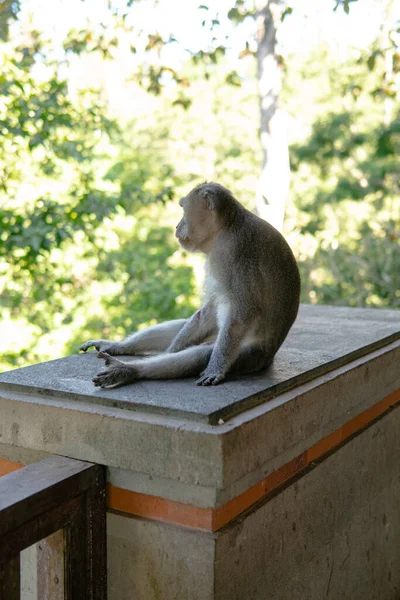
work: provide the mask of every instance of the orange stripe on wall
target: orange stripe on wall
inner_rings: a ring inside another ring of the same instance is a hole
[[[306,466],[306,453],[304,453],[270,474],[267,477],[224,505],[213,510],[213,526],[212,531],[216,531],[228,523],[245,510],[257,502],[271,491],[277,488]]]
[[[130,491],[108,484],[108,508],[125,513],[146,518],[214,532],[230,522],[273,490],[278,488],[292,477],[302,471],[306,466],[325,455],[344,441],[370,423],[400,401],[400,389],[393,393],[321,440],[300,455],[281,467],[247,490],[221,507],[206,509],[157,497]]]
[[[25,466],[18,463],[17,463],[5,460],[0,458],[0,476],[6,475],[7,474],[24,467]]]
[[[212,530],[212,509],[206,509],[149,495],[131,491],[116,487],[111,484],[107,484],[107,504],[109,508],[137,516],[181,525],[198,529]]]
[[[399,389],[345,424],[340,428],[318,442],[307,451],[307,464],[316,460],[357,432],[381,415],[392,406],[400,401],[400,389]]]

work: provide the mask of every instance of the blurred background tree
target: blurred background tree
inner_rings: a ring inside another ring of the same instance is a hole
[[[7,369],[76,352],[81,341],[92,337],[123,337],[127,331],[161,320],[186,316],[195,308],[201,283],[199,256],[185,256],[174,239],[174,226],[180,215],[176,200],[201,180],[217,180],[230,188],[252,210],[266,196],[260,189],[260,177],[267,164],[266,139],[259,136],[260,110],[282,111],[290,145],[291,185],[283,229],[299,260],[303,279],[302,301],[375,307],[400,308],[400,260],[399,243],[400,203],[398,155],[400,150],[399,86],[399,11],[394,1],[335,1],[322,8],[316,0],[289,3],[222,0],[207,6],[191,2],[109,2],[69,0],[0,0],[0,369]],[[261,89],[260,61],[270,61],[278,81]],[[285,139],[278,135],[270,146],[285,163]],[[358,41],[352,39],[351,28],[357,22],[370,23]],[[267,54],[260,52],[260,26],[270,36]],[[270,11],[274,11],[273,31],[266,29]],[[334,40],[348,26],[348,38]],[[181,19],[170,18],[176,8]],[[282,180],[277,195],[288,185]]]

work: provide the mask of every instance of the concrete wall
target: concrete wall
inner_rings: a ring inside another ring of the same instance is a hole
[[[238,522],[228,527],[219,535],[216,548],[215,585],[215,600],[400,600],[400,408],[397,408],[317,465],[314,469]]]
[[[274,492],[257,506],[215,534],[111,513],[108,518],[109,599],[117,600],[400,600],[400,407],[397,407],[316,464],[283,489]]]
[[[212,600],[214,596],[214,568],[215,538],[214,534],[187,529],[155,522],[109,514],[107,523],[108,535],[108,577],[109,600]]]

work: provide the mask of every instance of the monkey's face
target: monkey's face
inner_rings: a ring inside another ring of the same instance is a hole
[[[180,244],[184,249],[194,252],[199,251],[207,253],[209,251],[218,229],[217,225],[216,214],[208,206],[206,201],[198,195],[190,195],[180,201],[184,214],[181,220],[177,225],[175,234]]]

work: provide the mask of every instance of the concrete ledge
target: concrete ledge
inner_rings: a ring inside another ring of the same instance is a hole
[[[320,307],[304,307],[289,344],[282,352],[273,372],[228,383],[220,388],[203,391],[190,381],[146,383],[116,390],[107,398],[87,386],[90,373],[71,382],[70,364],[95,365],[95,357],[77,356],[0,375],[0,476],[52,453],[107,465],[108,473],[110,595],[115,600],[130,599],[134,590],[138,600],[175,600],[179,598],[206,600],[265,600],[265,590],[284,600],[295,597],[319,600],[323,597],[391,600],[399,590],[400,556],[393,542],[400,537],[398,516],[400,385],[400,313],[393,311],[365,311]],[[57,374],[34,384],[34,377],[44,367],[44,375]],[[59,373],[68,374],[68,383],[57,383]],[[334,339],[336,346],[333,352],[323,350]],[[329,336],[328,319],[334,319]],[[313,582],[310,573],[321,573]],[[315,336],[315,352],[309,348]],[[386,534],[386,522],[394,530]],[[346,526],[353,537],[345,537]],[[172,397],[179,390],[179,402]],[[203,399],[195,404],[199,392]],[[381,515],[380,503],[386,507]]]
[[[99,463],[125,471],[124,477],[126,489],[182,501],[182,484],[189,486],[185,500],[204,507],[221,506],[303,452],[351,419],[400,388],[400,341],[386,347],[273,399],[259,407],[246,411],[219,427],[175,418],[92,405],[70,400],[61,401],[50,397],[18,393],[0,388],[0,443],[34,452],[54,453]],[[178,482],[176,490],[171,483]]]
[[[227,381],[217,387],[203,389],[194,385],[194,380],[164,382],[160,381],[139,382],[120,388],[102,390],[93,386],[92,378],[99,369],[96,352],[81,354],[1,374],[0,381],[2,389],[67,400],[80,401],[106,407],[112,407],[214,424],[238,414],[315,378],[382,347],[399,338],[399,320],[397,311],[382,311],[374,309],[351,309],[344,307],[334,307],[301,305],[297,320],[270,368],[263,372]]]
[[[306,384],[273,399],[261,407],[256,407],[240,417],[233,418],[229,423],[230,427],[223,436],[224,472],[222,489],[232,486],[233,495],[255,482],[251,474],[257,473],[256,478],[264,477],[277,468],[288,462],[345,424],[393,393],[400,388],[400,342],[394,342],[388,346],[315,379],[312,383]]]

